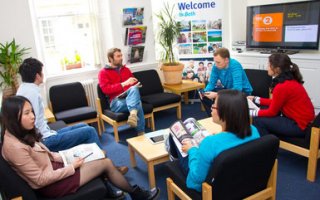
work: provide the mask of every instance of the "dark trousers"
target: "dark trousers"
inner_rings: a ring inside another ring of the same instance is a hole
[[[258,130],[261,136],[263,136],[269,134],[273,134],[278,136],[293,137],[305,137],[305,132],[299,128],[296,122],[284,116],[277,116],[275,117],[254,117],[253,119],[253,123],[252,123]]]
[[[172,137],[170,133],[169,137],[170,153],[172,157],[173,155],[173,157],[178,159],[179,161],[180,166],[185,176],[189,175],[188,174],[189,169],[188,164],[188,156],[184,157],[183,157],[175,144],[175,142],[174,142]]]
[[[214,100],[212,100],[204,96],[201,100],[201,97],[200,100],[203,105],[208,116],[209,117],[211,117],[211,107],[214,102]]]

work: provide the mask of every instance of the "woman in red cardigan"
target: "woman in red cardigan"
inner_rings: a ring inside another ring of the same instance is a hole
[[[268,75],[274,77],[271,85],[272,97],[271,99],[262,98],[255,96],[247,97],[257,104],[268,108],[250,111],[251,116],[253,116],[253,125],[257,127],[261,135],[272,134],[290,137],[305,137],[305,130],[315,117],[314,108],[312,103],[305,89],[302,84],[304,83],[302,76],[297,65],[291,62],[291,60],[288,55],[276,53],[269,56],[268,71]]]

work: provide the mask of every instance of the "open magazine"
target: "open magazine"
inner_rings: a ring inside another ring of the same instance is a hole
[[[249,110],[257,110],[260,108],[254,103],[252,103],[254,102],[249,99],[247,99],[248,103]]]
[[[64,166],[66,166],[72,164],[73,161],[78,157],[84,158],[84,162],[89,162],[95,160],[101,159],[105,157],[104,153],[103,152],[98,146],[96,143],[91,143],[89,144],[84,144],[78,145],[72,148],[66,150],[60,151],[59,152],[63,160]]]
[[[177,121],[172,125],[170,127],[170,133],[176,145],[180,152],[183,157],[187,156],[188,155],[181,150],[182,145],[182,141],[187,140],[191,140],[191,143],[195,146],[199,146],[200,142],[207,136],[211,134],[195,119],[193,118],[189,118],[182,122],[181,120]]]
[[[131,88],[135,86],[138,87],[142,87],[142,84],[139,82],[138,82],[133,85],[128,89],[122,93],[115,97],[121,99],[122,99],[127,97],[127,93]]]

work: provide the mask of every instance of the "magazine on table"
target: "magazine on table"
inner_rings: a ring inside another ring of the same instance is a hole
[[[176,145],[183,157],[187,156],[187,154],[182,151],[182,141],[189,140],[190,140],[193,145],[198,147],[200,143],[206,136],[211,135],[196,119],[192,118],[189,118],[182,122],[181,120],[177,121],[172,125],[170,127],[170,133]]]
[[[58,152],[61,156],[63,160],[64,165],[66,166],[72,164],[72,163],[75,159],[79,157],[84,159],[84,162],[89,162],[91,161],[100,159],[105,158],[105,156],[103,152],[98,146],[96,143],[90,143],[88,144],[84,144],[78,145],[72,148]]]
[[[115,97],[121,99],[122,99],[127,97],[127,93],[131,88],[135,86],[140,88],[141,86],[142,88],[142,84],[139,82],[138,82],[133,85],[128,89],[117,96]]]

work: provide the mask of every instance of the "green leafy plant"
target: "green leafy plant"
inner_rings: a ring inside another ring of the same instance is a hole
[[[157,37],[160,44],[162,48],[161,59],[164,65],[177,65],[178,63],[175,58],[173,50],[173,46],[175,42],[176,43],[180,33],[181,29],[181,23],[176,21],[175,20],[174,15],[173,17],[174,6],[170,7],[169,3],[165,3],[164,6],[163,10],[161,11],[157,14],[156,15],[159,20],[158,26],[159,28]]]
[[[80,54],[76,52],[73,57],[71,56],[67,57],[66,55],[61,61],[61,64],[66,65],[81,63],[81,58]]]
[[[15,40],[14,38],[11,42],[7,42],[3,44],[1,42],[0,45],[0,76],[2,80],[0,80],[0,87],[12,87],[14,91],[16,91],[17,75],[19,67],[23,60],[23,56],[28,53],[29,48],[21,48],[20,45],[16,44]]]

